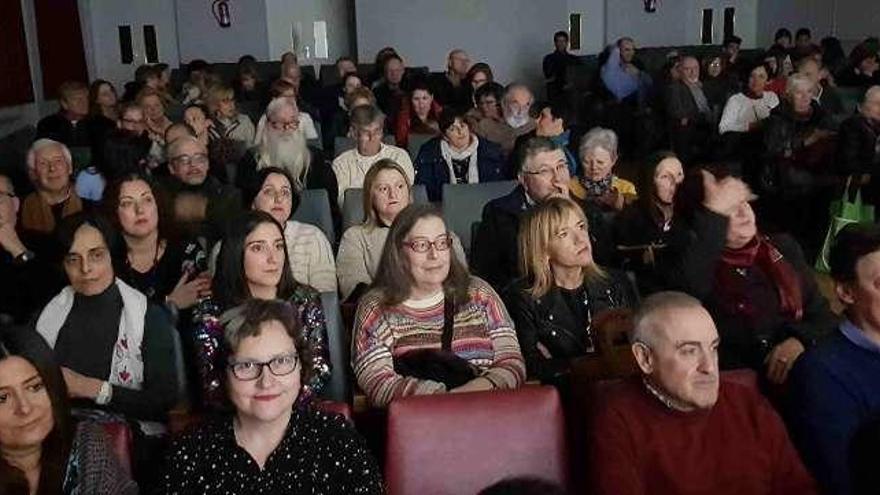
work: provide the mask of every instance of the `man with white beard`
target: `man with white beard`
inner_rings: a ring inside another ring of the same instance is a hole
[[[249,150],[239,163],[236,184],[244,190],[256,177],[257,170],[271,166],[283,168],[289,171],[295,182],[294,187],[299,191],[306,189],[327,189],[329,196],[333,199],[337,193],[335,176],[325,163],[320,150],[308,146],[306,136],[300,121],[300,114],[295,103],[287,98],[279,97],[271,101],[266,110],[267,124],[256,146]]]
[[[507,86],[501,105],[504,121],[500,122],[492,119],[483,119],[477,125],[475,131],[479,137],[495,142],[501,145],[503,153],[508,157],[512,151],[517,137],[535,130],[536,124],[530,114],[530,110],[534,100],[533,95],[528,87],[520,83],[513,83]]]

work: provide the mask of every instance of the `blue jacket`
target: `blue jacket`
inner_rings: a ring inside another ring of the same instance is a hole
[[[850,443],[858,427],[880,411],[880,347],[873,344],[849,321],[844,321],[840,328],[815,347],[805,352],[796,362],[788,378],[788,423],[794,442],[799,449],[805,463],[822,487],[824,493],[836,495],[852,493],[848,461]]]
[[[441,138],[437,137],[428,141],[421,147],[414,163],[416,184],[425,184],[429,200],[433,202],[441,201],[443,184],[450,183],[449,167],[443,158],[441,152]],[[479,183],[506,180],[507,176],[506,164],[503,158],[501,148],[498,144],[481,138],[477,148],[477,160]]]

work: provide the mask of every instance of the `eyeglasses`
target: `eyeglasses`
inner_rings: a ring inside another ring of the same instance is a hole
[[[383,131],[382,127],[377,129],[356,129],[355,133],[358,138],[373,139],[382,136]]]
[[[300,122],[297,120],[287,122],[271,121],[270,120],[270,124],[273,129],[280,131],[286,131],[295,130],[299,128]]]
[[[264,367],[268,367],[271,373],[275,376],[285,376],[295,371],[299,363],[298,356],[294,353],[279,356],[265,362],[250,361],[234,362],[230,362],[228,366],[232,373],[238,380],[247,381],[252,381],[258,379],[262,376]]]
[[[105,261],[109,255],[109,250],[103,246],[98,248],[94,248],[89,250],[86,256],[89,262],[97,264]],[[74,253],[69,253],[64,256],[63,261],[65,265],[70,268],[75,268],[82,265],[83,259],[82,255]]]
[[[426,238],[416,238],[410,241],[405,241],[401,244],[408,247],[413,251],[417,253],[426,253],[432,248],[438,251],[445,251],[451,248],[452,242],[452,236],[449,234],[444,234],[432,241],[431,241]]]
[[[292,196],[292,191],[287,188],[276,189],[271,187],[267,187],[261,191],[262,195],[273,200],[281,199],[284,200],[289,200]]]
[[[208,165],[209,161],[209,157],[206,154],[200,153],[193,155],[179,155],[170,159],[176,165],[188,166],[192,165],[203,166]]]
[[[524,170],[523,173],[529,175],[537,175],[547,180],[551,180],[558,176],[564,176],[569,174],[567,163],[560,163],[553,167],[543,167],[537,170]]]

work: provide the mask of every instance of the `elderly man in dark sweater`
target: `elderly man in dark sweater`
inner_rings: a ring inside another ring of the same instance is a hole
[[[853,494],[849,464],[850,445],[859,427],[880,413],[880,291],[876,286],[880,272],[880,227],[869,224],[849,226],[839,233],[829,255],[829,261],[837,295],[845,307],[846,319],[835,332],[818,345],[804,353],[792,370],[789,380],[789,424],[792,435],[806,463],[822,486],[824,494]]]
[[[601,495],[674,494],[754,495],[816,494],[816,488],[789,439],[782,421],[758,391],[720,377],[718,365],[718,333],[710,315],[695,298],[679,292],[659,292],[644,300],[630,337],[633,354],[643,375],[620,384],[603,394],[603,403],[595,416],[590,457],[593,470],[593,493]]]

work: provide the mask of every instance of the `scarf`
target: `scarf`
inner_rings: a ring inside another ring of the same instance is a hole
[[[716,269],[715,286],[724,307],[732,314],[739,315],[755,322],[764,315],[758,314],[747,288],[746,278],[736,271],[748,268],[757,269],[767,275],[775,287],[779,297],[781,314],[796,322],[800,321],[803,315],[803,299],[799,274],[767,237],[759,234],[751,241],[740,249],[726,248]]]
[[[43,233],[50,233],[54,231],[56,226],[52,208],[42,197],[38,192],[33,192],[26,197],[22,206],[22,229]],[[81,200],[71,187],[69,197],[63,202],[62,217],[63,218],[82,211],[83,205]]]
[[[686,84],[694,100],[697,107],[702,114],[708,114],[712,112],[707,99],[700,83],[692,85],[690,84]]]
[[[476,135],[472,135],[471,143],[464,149],[460,151],[454,149],[443,139],[440,140],[440,148],[441,154],[449,169],[450,181],[451,184],[459,183],[453,164],[453,160],[458,161],[469,160],[469,165],[467,171],[467,177],[465,183],[474,184],[479,182],[478,156],[477,149],[480,141]]]
[[[588,198],[602,196],[611,190],[612,186],[613,174],[609,174],[608,176],[597,181],[594,181],[586,177],[581,179],[581,183],[586,190]]]
[[[107,380],[110,384],[132,389],[141,390],[144,378],[144,367],[142,351],[145,326],[145,317],[148,305],[146,296],[117,278],[115,281],[123,301],[123,307],[119,325],[118,337],[113,350],[110,375]],[[36,330],[46,341],[53,349],[59,334],[73,306],[74,300],[74,291],[71,286],[67,286],[47,304],[37,320]]]

